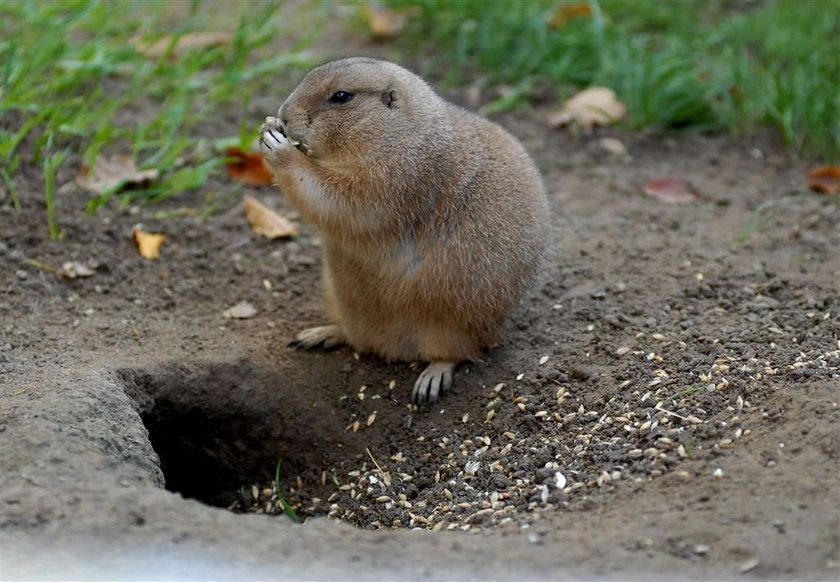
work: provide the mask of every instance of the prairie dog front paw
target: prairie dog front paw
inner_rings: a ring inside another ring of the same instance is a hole
[[[260,130],[260,145],[263,153],[267,158],[284,150],[293,148],[291,141],[287,138],[282,129],[280,122],[275,117],[267,116]]]

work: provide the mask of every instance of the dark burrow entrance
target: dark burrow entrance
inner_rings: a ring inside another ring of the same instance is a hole
[[[169,364],[147,369],[120,369],[117,375],[136,406],[149,435],[149,439],[159,458],[167,490],[218,507],[231,507],[252,484],[272,481],[278,461],[282,460],[283,481],[314,484],[318,482],[318,467],[337,464],[348,449],[335,440],[342,436],[334,433],[334,423],[318,420],[318,406],[303,400],[284,378],[260,369],[246,361],[232,363],[211,363],[196,365]],[[305,491],[298,491],[298,497],[306,497]]]

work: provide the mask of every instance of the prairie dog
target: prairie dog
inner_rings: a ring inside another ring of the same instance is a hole
[[[541,176],[519,141],[501,127],[443,100],[422,79],[394,63],[365,58],[351,58],[323,64],[308,73],[279,109],[277,117],[267,117],[260,131],[261,147],[275,177],[275,183],[305,219],[318,227],[323,235],[324,266],[323,277],[327,309],[333,324],[302,331],[292,343],[305,348],[346,345],[393,360],[430,362],[414,384],[414,403],[433,403],[452,386],[453,371],[459,362],[475,359],[498,342],[506,319],[532,283],[546,243],[549,211]]]

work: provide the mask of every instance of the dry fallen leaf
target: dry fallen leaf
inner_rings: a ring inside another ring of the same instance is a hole
[[[809,173],[808,180],[808,186],[811,190],[825,194],[840,194],[840,166],[822,166],[813,168]]]
[[[257,311],[252,304],[246,301],[242,301],[222,313],[223,317],[227,319],[249,319],[254,317],[257,313]]]
[[[227,156],[236,160],[227,164],[227,169],[230,176],[235,180],[240,181],[250,186],[258,186],[271,184],[273,180],[273,175],[270,169],[267,165],[262,154],[254,152],[253,153],[245,152],[238,148],[228,148],[226,151]]]
[[[410,16],[416,13],[416,9],[393,10],[374,2],[366,2],[364,5],[364,15],[367,20],[368,25],[372,38],[376,40],[385,40],[397,37],[404,27]]]
[[[589,4],[562,4],[557,9],[552,16],[548,24],[550,28],[556,30],[562,27],[569,21],[576,18],[591,17],[592,13]]]
[[[628,150],[624,143],[615,138],[605,137],[600,139],[598,143],[602,150],[611,155],[619,157],[628,155]]]
[[[179,58],[189,51],[205,49],[227,45],[233,37],[232,33],[217,31],[204,31],[206,32],[185,33],[175,40],[170,53],[172,59]],[[173,36],[167,36],[151,42],[135,37],[129,41],[138,52],[149,58],[159,58],[167,54],[173,42]]]
[[[132,156],[118,155],[108,157],[99,155],[93,168],[83,165],[76,177],[77,184],[87,190],[99,194],[109,191],[120,189],[130,185],[134,186],[145,185],[159,178],[159,170],[155,169],[138,170]]]
[[[155,260],[160,258],[160,250],[167,237],[165,234],[148,233],[141,228],[143,227],[139,225],[134,227],[133,232],[133,236],[139,252],[142,257],[149,260]]]
[[[65,278],[72,279],[89,277],[94,275],[95,271],[87,265],[76,261],[69,261],[64,263],[57,273]]]
[[[551,127],[558,128],[574,123],[580,126],[583,130],[588,132],[595,126],[613,124],[626,116],[626,106],[618,100],[615,93],[610,89],[602,87],[591,87],[582,91],[564,103],[560,110],[549,115],[547,121]]]
[[[645,186],[644,191],[646,194],[663,202],[674,204],[687,204],[697,201],[699,197],[697,191],[688,181],[680,179],[658,179],[650,182]]]
[[[272,239],[293,237],[298,235],[299,231],[299,227],[288,219],[278,214],[261,203],[250,195],[244,196],[244,207],[246,218],[251,226],[252,230],[257,234],[266,238]]]

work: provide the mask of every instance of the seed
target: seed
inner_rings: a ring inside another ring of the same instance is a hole
[[[687,419],[691,424],[699,424],[703,422],[701,419],[695,416],[688,416]]]
[[[544,418],[548,415],[548,411],[543,410],[536,412],[534,416],[537,418]]]
[[[372,425],[375,422],[377,414],[375,410],[368,418],[366,424],[368,427]]]
[[[650,336],[657,340],[662,341],[664,341],[666,338],[663,334],[659,333],[655,333]]]
[[[641,449],[635,448],[637,449],[631,449],[627,452],[627,456],[631,458],[637,458],[641,457],[644,453],[645,452]]]
[[[615,354],[618,356],[622,356],[630,352],[630,348],[628,347],[620,347],[616,350]]]
[[[645,431],[651,428],[651,424],[652,424],[650,420],[643,422],[642,424],[639,428],[640,431]]]
[[[685,448],[683,444],[679,444],[677,448],[677,452],[679,456],[683,458],[687,457],[687,454]]]
[[[492,409],[487,413],[485,421],[486,423],[490,423],[493,419],[495,415],[495,409]]]
[[[539,365],[543,365],[548,362],[549,358],[549,356],[545,355],[547,356],[542,356],[539,361]]]
[[[376,502],[381,503],[386,503],[392,501],[392,499],[388,496],[383,495],[376,498]]]
[[[469,413],[465,413],[462,417],[462,423],[466,424],[468,422],[469,418]]]
[[[504,387],[505,385],[504,383],[500,383],[495,386],[494,385],[493,391],[497,393],[501,391]]]
[[[719,480],[723,478],[724,474],[723,470],[719,467],[713,471],[713,477]]]

